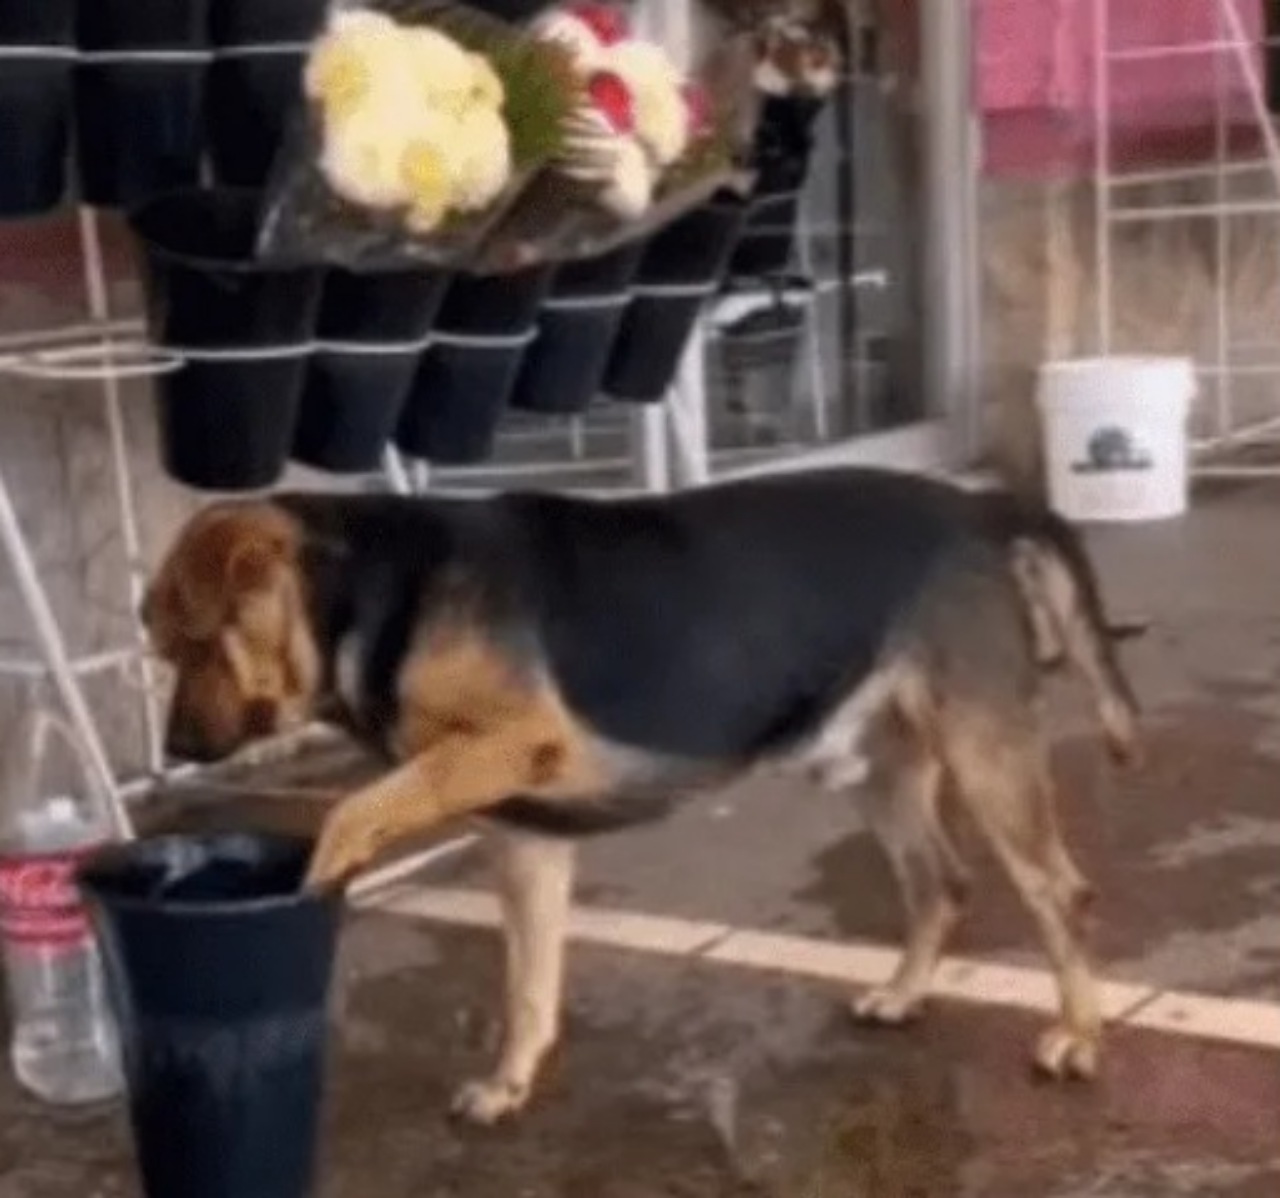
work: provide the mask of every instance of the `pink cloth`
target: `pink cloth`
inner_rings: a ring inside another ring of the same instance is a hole
[[[977,17],[977,97],[985,122],[988,169],[995,172],[1063,173],[1078,170],[1090,160],[1095,134],[1095,0],[974,0]],[[1109,63],[1108,72],[1110,123],[1120,166],[1205,153],[1204,131],[1215,128],[1220,100],[1230,126],[1255,125],[1238,56],[1231,51],[1208,51]],[[1110,0],[1108,43],[1111,53],[1150,47],[1187,47],[1229,38],[1217,0]],[[1226,0],[1234,5],[1254,50],[1251,58],[1260,72],[1264,21],[1262,0]]]

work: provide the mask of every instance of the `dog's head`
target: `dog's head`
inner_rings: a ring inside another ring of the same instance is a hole
[[[204,762],[224,758],[251,741],[299,726],[312,714],[320,683],[319,653],[307,613],[301,564],[301,530],[283,510],[267,503],[224,503],[206,509],[185,526],[162,563],[144,599],[142,617],[155,651],[172,667],[176,677],[166,736],[166,750],[175,756]]]

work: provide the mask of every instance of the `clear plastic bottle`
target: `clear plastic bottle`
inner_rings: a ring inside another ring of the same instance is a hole
[[[11,1064],[18,1082],[37,1098],[56,1105],[101,1102],[120,1093],[123,1083],[115,1022],[107,1000],[98,948],[74,880],[74,869],[85,854],[111,837],[112,827],[102,804],[39,796],[39,773],[51,728],[75,745],[64,725],[46,713],[37,713],[16,751],[27,754],[26,769],[9,769],[5,794],[0,795],[0,930],[11,1020]]]

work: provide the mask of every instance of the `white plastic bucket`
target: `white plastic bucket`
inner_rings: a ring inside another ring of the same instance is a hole
[[[1041,417],[1051,506],[1066,519],[1082,522],[1151,521],[1183,515],[1188,505],[1188,422],[1197,384],[1193,363],[1188,358],[1123,356],[1063,360],[1046,363],[1040,369],[1037,401]]]

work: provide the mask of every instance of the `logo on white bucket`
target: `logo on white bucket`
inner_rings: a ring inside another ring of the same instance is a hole
[[[1085,447],[1086,459],[1072,462],[1070,469],[1075,474],[1113,474],[1119,472],[1150,471],[1153,467],[1152,454],[1139,443],[1131,431],[1115,425],[1104,425],[1091,433]]]

